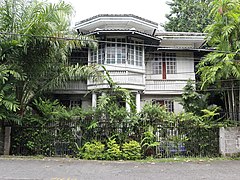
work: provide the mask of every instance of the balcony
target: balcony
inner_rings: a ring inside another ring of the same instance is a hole
[[[120,70],[122,71],[115,70],[117,71],[109,71],[109,73],[113,81],[114,82],[118,85],[123,88],[129,89],[144,90],[145,84],[145,76],[143,73],[139,73],[135,72]],[[109,87],[106,81],[102,82],[98,82],[88,81],[88,88],[89,90],[94,89],[108,88]]]
[[[148,94],[162,93],[167,94],[181,94],[183,91],[183,89],[187,83],[187,80],[146,80],[146,84],[145,93]]]
[[[68,94],[77,93],[75,94],[80,93],[86,93],[87,91],[87,84],[86,82],[78,81],[70,81],[68,82],[64,85],[63,85],[55,90],[56,93],[64,93]]]

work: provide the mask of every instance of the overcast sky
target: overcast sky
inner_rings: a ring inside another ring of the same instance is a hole
[[[65,0],[65,2],[68,2],[72,4],[75,10],[75,15],[73,19],[73,23],[77,22],[96,15],[101,14],[132,14],[148,19],[157,23],[163,23],[166,21],[165,14],[169,13],[170,10],[168,5],[166,5],[166,1],[172,1],[170,0],[147,0],[149,1],[143,0],[89,0]],[[59,0],[49,0],[52,2],[56,2]]]

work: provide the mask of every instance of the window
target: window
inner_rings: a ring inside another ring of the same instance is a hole
[[[162,106],[165,106],[167,111],[170,112],[174,112],[174,101],[170,100],[159,100],[153,99],[152,102],[154,104],[158,104]]]
[[[134,40],[133,42],[132,40],[128,42],[131,43],[131,44],[130,46],[129,44],[128,47],[128,53],[127,51],[128,55],[127,57],[128,59],[128,64],[134,65],[134,45],[133,46],[132,44],[134,44]]]
[[[72,65],[80,64],[81,65],[87,65],[88,61],[88,50],[86,49],[73,49],[69,58],[69,64]]]
[[[107,53],[106,62],[108,64],[115,64],[115,54],[116,50],[115,45],[117,45],[113,42],[115,42],[115,39],[113,38],[109,39],[106,40],[111,42],[113,43],[107,43],[106,55]]]
[[[136,45],[136,60],[135,65],[138,66],[142,66],[143,60],[143,47],[139,45]]]
[[[151,61],[152,59],[152,73],[155,74],[163,74],[163,79],[166,79],[166,74],[175,74],[176,72],[176,53],[166,53],[162,52],[164,53],[156,53],[152,56]]]
[[[161,54],[154,54],[153,56],[152,69],[152,73],[155,74],[162,74],[162,58]]]
[[[108,38],[106,39],[107,43],[101,43],[98,48],[97,51],[91,50],[90,53],[90,63],[107,64],[129,64],[137,66],[143,66],[143,47],[144,46],[140,45],[140,42],[133,40],[128,40],[128,42],[126,38]]]
[[[166,64],[166,70],[167,74],[175,74],[176,72],[176,53],[166,53],[166,58],[165,56]]]
[[[77,106],[81,107],[81,102],[82,104],[81,100],[70,100],[70,108],[75,107],[79,107]]]
[[[101,43],[98,48],[98,64],[104,64],[105,58],[105,44]]]
[[[90,53],[91,58],[90,59],[90,63],[95,64],[93,63],[97,63],[97,51],[96,50],[92,50]]]
[[[117,64],[125,64],[126,62],[126,43],[125,39],[121,38],[122,39],[118,38],[117,41]]]

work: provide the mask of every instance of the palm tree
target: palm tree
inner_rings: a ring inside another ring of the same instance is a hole
[[[0,37],[0,46],[4,55],[1,60],[6,64],[13,65],[14,70],[24,76],[24,79],[19,80],[15,83],[16,89],[16,94],[19,104],[20,114],[23,115],[27,105],[35,96],[44,91],[53,89],[65,82],[73,78],[83,79],[89,77],[97,78],[99,74],[96,72],[97,67],[93,66],[82,66],[78,65],[72,66],[69,65],[68,58],[73,48],[80,48],[83,46],[94,46],[97,44],[92,41],[91,37],[78,36],[70,31],[70,19],[74,10],[70,5],[63,2],[63,1],[56,4],[53,4],[36,0],[31,1],[23,0],[0,0],[0,30],[2,34]]]

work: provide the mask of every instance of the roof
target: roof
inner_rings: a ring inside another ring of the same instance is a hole
[[[128,33],[141,35],[155,40],[159,40],[158,41],[162,39],[160,38],[155,36],[139,31],[138,31],[134,29],[95,29],[97,30],[87,33],[86,34],[86,35],[90,35],[102,33]]]
[[[135,29],[144,33],[153,34],[154,34],[157,29],[158,29],[158,25],[157,23],[140,17],[132,14],[100,14],[81,21],[75,24],[75,28],[77,29],[79,33],[88,33],[94,31],[99,28],[100,29],[131,29],[135,28]]]
[[[162,31],[157,31],[156,34],[158,36],[167,36],[171,37],[178,36],[206,36],[206,33],[189,32],[170,32],[166,31],[160,32]]]
[[[214,50],[215,49],[210,49],[196,48],[192,48],[178,47],[160,47],[156,50],[162,50],[177,51],[184,51],[182,50],[186,51],[190,51],[205,52],[213,52]]]
[[[147,22],[155,25],[158,26],[158,23],[154,22],[144,18],[137,16],[133,14],[98,14],[100,15],[93,16],[84,20],[80,21],[75,23],[75,26],[79,24],[81,24],[88,21],[95,19],[99,17],[131,17],[142,20],[142,21],[146,21]]]

